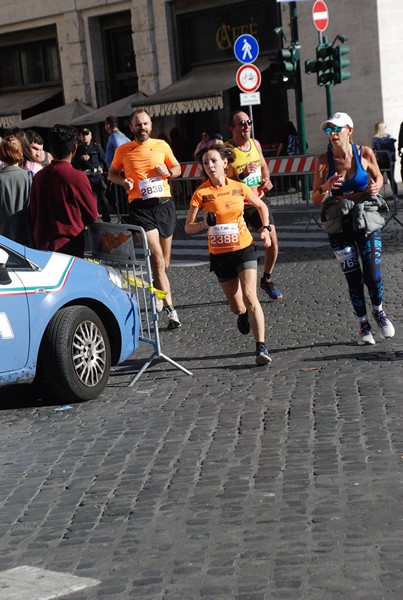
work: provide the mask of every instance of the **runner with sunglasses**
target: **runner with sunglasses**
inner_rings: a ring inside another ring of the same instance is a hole
[[[235,152],[235,161],[228,169],[228,176],[239,179],[249,186],[256,195],[261,198],[273,188],[268,167],[263,155],[262,149],[258,140],[251,138],[252,122],[246,113],[241,110],[237,110],[231,114],[229,121],[229,127],[232,137],[225,144]],[[265,250],[264,261],[264,274],[260,281],[260,286],[268,295],[271,301],[282,300],[282,295],[271,279],[272,274],[278,255],[278,243],[276,231],[273,221],[272,214],[270,214],[271,229],[270,230],[271,246]],[[247,199],[244,210],[244,219],[249,227],[261,233],[262,223],[258,211]]]
[[[322,205],[321,217],[332,248],[347,280],[350,298],[360,325],[358,340],[358,345],[375,344],[372,329],[368,319],[363,283],[367,286],[372,307],[372,312],[380,337],[384,339],[394,337],[395,328],[385,314],[382,303],[383,293],[383,284],[381,276],[381,254],[382,250],[381,229],[385,222],[381,212],[388,210],[387,204],[379,193],[383,185],[383,177],[379,169],[373,150],[369,147],[355,145],[352,140],[353,122],[350,116],[345,113],[338,112],[321,124],[321,128],[328,137],[329,144],[327,152],[320,155],[316,162],[312,197],[313,203]]]

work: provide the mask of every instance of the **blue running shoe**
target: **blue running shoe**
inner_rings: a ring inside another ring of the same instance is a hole
[[[273,282],[262,277],[260,283],[260,288],[268,294],[270,302],[271,301],[276,301],[281,300],[283,296],[282,295],[280,291],[278,290]]]
[[[373,316],[377,324],[380,337],[384,339],[391,338],[395,335],[395,329],[393,325],[386,316],[385,312],[382,310],[378,311],[373,311]]]
[[[256,357],[256,363],[258,366],[262,366],[270,364],[272,362],[272,358],[271,358],[268,350],[265,345],[266,344],[257,344],[255,355]]]
[[[370,325],[367,320],[366,322],[361,323],[360,328],[358,340],[358,345],[362,346],[363,345],[371,345],[375,344],[375,341],[373,337],[372,330]]]

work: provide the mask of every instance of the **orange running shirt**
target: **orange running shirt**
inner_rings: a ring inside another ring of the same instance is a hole
[[[206,211],[215,213],[217,225],[230,224],[236,224],[238,231],[238,241],[233,247],[229,247],[228,244],[215,244],[210,234],[208,238],[209,250],[212,254],[220,254],[226,252],[245,248],[253,244],[253,238],[243,218],[244,203],[244,199],[249,197],[251,193],[250,188],[241,182],[226,178],[226,184],[221,187],[214,187],[209,180],[208,180],[198,187],[191,198],[190,205]],[[230,234],[232,238],[234,234]]]
[[[163,140],[150,138],[145,142],[140,144],[135,141],[128,142],[116,148],[113,160],[111,164],[119,173],[124,169],[125,177],[133,178],[134,182],[133,190],[128,191],[128,198],[129,202],[143,199],[147,193],[147,185],[143,184],[143,192],[140,190],[139,181],[142,181],[157,178],[157,182],[151,182],[149,188],[157,186],[158,192],[158,197],[171,197],[171,190],[167,178],[158,176],[156,172],[157,167],[165,163],[169,169],[178,162],[174,156],[171,147]]]

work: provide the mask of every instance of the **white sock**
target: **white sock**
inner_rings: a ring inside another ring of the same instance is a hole
[[[379,311],[383,310],[382,304],[378,305],[380,306],[376,306],[372,305],[373,309],[375,312],[379,312]]]
[[[360,324],[368,322],[368,317],[369,316],[365,315],[361,317],[359,317],[359,320]]]

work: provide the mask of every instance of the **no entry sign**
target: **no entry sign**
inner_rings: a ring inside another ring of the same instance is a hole
[[[312,12],[314,25],[319,32],[325,31],[328,25],[329,21],[329,16],[328,9],[326,3],[322,0],[316,0],[313,6],[313,10]]]

